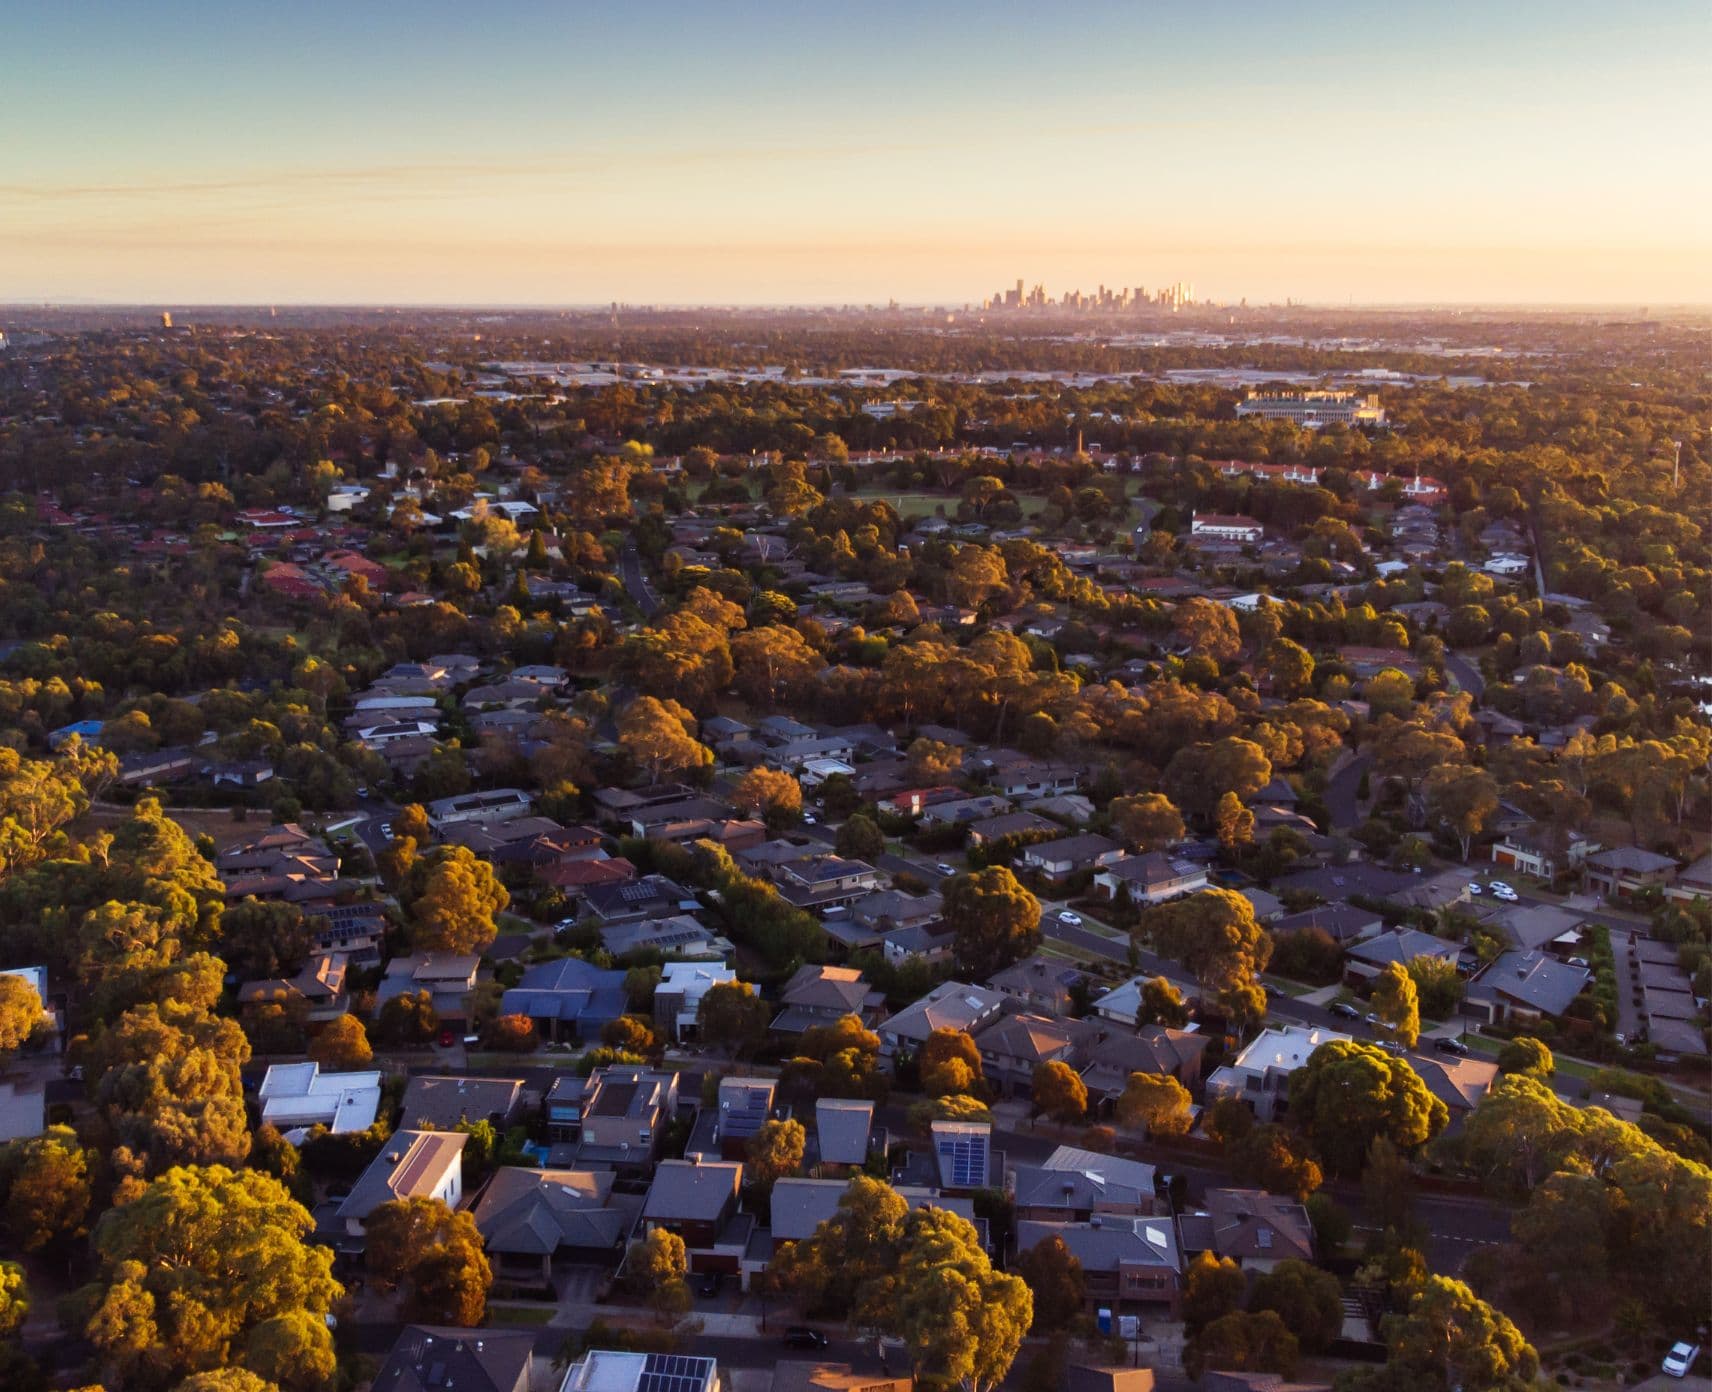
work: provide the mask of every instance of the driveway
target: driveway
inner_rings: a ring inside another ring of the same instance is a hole
[[[1348,830],[1358,825],[1362,819],[1358,794],[1361,781],[1371,765],[1371,758],[1363,753],[1350,759],[1328,779],[1323,798],[1335,830]]]

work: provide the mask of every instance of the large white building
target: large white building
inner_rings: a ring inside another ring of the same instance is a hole
[[[1290,1025],[1265,1029],[1228,1064],[1219,1068],[1207,1080],[1206,1089],[1209,1100],[1221,1097],[1236,1097],[1248,1103],[1261,1120],[1271,1120],[1282,1101],[1287,1100],[1289,1078],[1324,1043],[1350,1041],[1350,1035],[1324,1028]]]

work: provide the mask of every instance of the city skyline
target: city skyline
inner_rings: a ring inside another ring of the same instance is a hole
[[[1212,303],[1679,304],[1712,301],[1712,189],[1692,177],[1712,128],[1696,90],[1712,14],[1682,2],[1622,16],[1592,5],[1438,6],[1383,19],[1341,2],[1286,15],[1245,3],[1209,16],[1185,6],[1079,7],[1049,19],[1027,9],[866,7],[862,18],[761,4],[718,14],[661,4],[615,14],[522,3],[503,7],[475,32],[452,6],[423,5],[408,29],[370,3],[310,15],[229,11],[183,0],[142,12],[100,7],[37,16],[0,58],[10,136],[0,157],[0,300],[201,304],[846,304],[977,305],[1017,277],[1065,289],[1185,283]]]

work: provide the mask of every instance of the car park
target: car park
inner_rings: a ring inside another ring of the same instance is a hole
[[[1661,1369],[1665,1374],[1675,1378],[1683,1378],[1688,1375],[1700,1353],[1700,1346],[1680,1341],[1673,1345],[1662,1361]]]

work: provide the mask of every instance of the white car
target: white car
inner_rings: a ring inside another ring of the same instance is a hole
[[[1692,1345],[1685,1341],[1681,1341],[1674,1344],[1663,1360],[1661,1366],[1662,1372],[1677,1379],[1686,1377],[1699,1355],[1700,1349],[1698,1345]]]
[[[1078,927],[1082,926],[1084,920],[1077,914],[1068,910],[1061,910],[1058,915],[1059,922],[1067,926]]]
[[[1494,886],[1492,892],[1494,897],[1502,902],[1513,903],[1519,902],[1519,897],[1514,890],[1498,888]]]
[[[937,872],[943,876],[951,877],[958,873],[952,865],[945,863],[940,863],[936,866]]]
[[[1491,881],[1490,888],[1494,894],[1512,894],[1516,891],[1506,882],[1502,881]]]
[[[804,810],[801,814],[801,820],[806,825],[812,826],[817,824],[817,819],[814,813],[810,811]]]
[[[1469,882],[1467,886],[1467,890],[1470,895],[1477,896],[1483,894],[1483,886],[1478,882]]]

